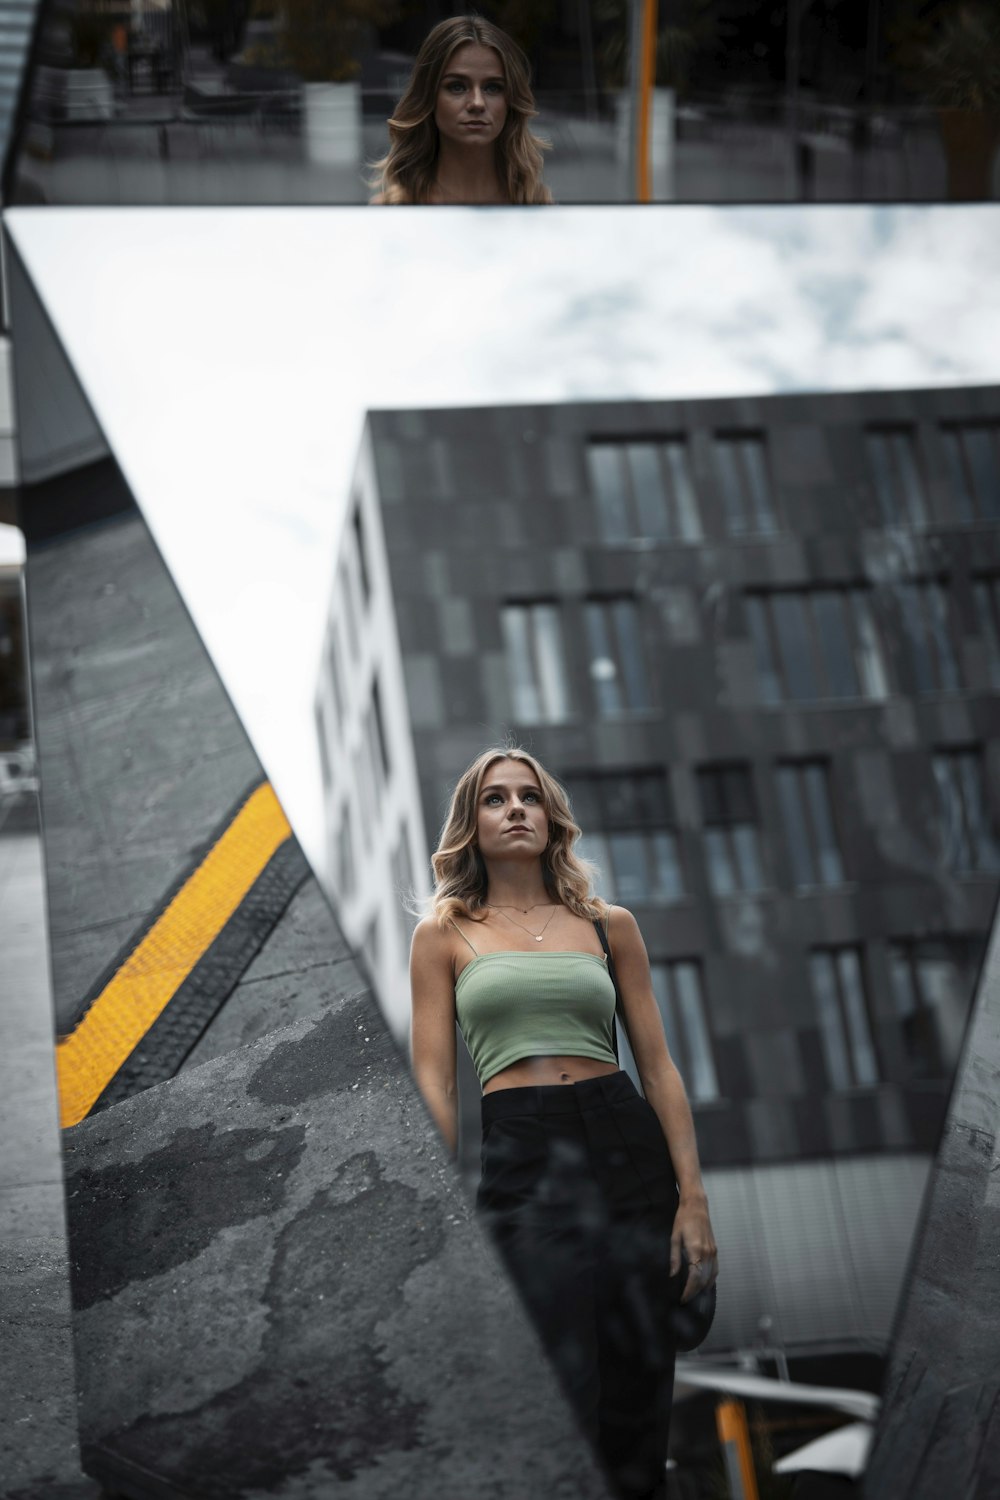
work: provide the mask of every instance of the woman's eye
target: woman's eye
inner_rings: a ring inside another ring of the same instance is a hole
[[[450,93],[456,94],[464,90],[464,85],[460,82],[454,79],[445,86]]]
[[[498,82],[490,82],[485,87],[485,92],[496,94],[502,94],[504,91],[504,85]]]

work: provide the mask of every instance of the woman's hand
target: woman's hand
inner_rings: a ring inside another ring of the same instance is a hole
[[[681,1197],[675,1217],[671,1240],[670,1273],[674,1276],[680,1268],[682,1246],[688,1261],[689,1272],[681,1299],[682,1304],[713,1284],[718,1274],[717,1248],[709,1217],[707,1199],[702,1195],[690,1198]]]

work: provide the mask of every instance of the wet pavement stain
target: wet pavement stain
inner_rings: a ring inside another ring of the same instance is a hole
[[[389,1454],[419,1448],[426,1402],[409,1399],[393,1384],[393,1349],[378,1341],[377,1325],[401,1306],[408,1277],[442,1251],[445,1240],[441,1206],[421,1199],[415,1189],[386,1177],[373,1151],[352,1156],[279,1234],[264,1300],[270,1314],[257,1371],[192,1411],[145,1417],[126,1430],[103,1436],[103,1446],[135,1464],[155,1462],[161,1475],[209,1500],[224,1500],[281,1489],[292,1479],[325,1466],[332,1482],[349,1483]],[[433,1346],[433,1329],[427,1329],[428,1346]],[[413,1349],[399,1350],[409,1360]]]
[[[138,1160],[96,1169],[82,1168],[68,1175],[66,1188],[71,1250],[71,1279],[75,1311],[114,1297],[130,1283],[147,1280],[197,1257],[222,1229],[275,1211],[285,1200],[288,1179],[305,1150],[305,1126],[297,1123],[280,1130],[242,1129],[219,1133],[212,1123],[196,1128],[178,1130],[167,1145]]]
[[[403,1072],[402,1062],[370,995],[366,992],[323,1015],[308,1032],[298,1038],[279,1043],[246,1082],[246,1096],[268,1105],[299,1105],[311,1099],[326,1095],[339,1084],[346,1088],[358,1083],[364,1066],[378,1066],[379,1074]]]

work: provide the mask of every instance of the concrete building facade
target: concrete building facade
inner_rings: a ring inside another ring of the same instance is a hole
[[[405,1030],[407,925],[398,894],[426,894],[429,852],[455,778],[482,746],[511,737],[531,750],[567,785],[605,896],[634,908],[646,939],[667,1034],[692,1096],[704,1163],[767,1240],[769,1223],[801,1219],[794,1250],[771,1245],[763,1259],[808,1256],[811,1217],[839,1287],[839,1311],[809,1320],[804,1282],[800,1341],[823,1344],[844,1309],[843,1258],[859,1266],[858,1218],[898,1225],[897,1289],[930,1155],[937,1142],[1000,875],[1000,704],[1000,389],[984,388],[370,414],[342,545],[317,708],[325,751],[331,883],[350,938],[366,942],[378,990],[399,1035]],[[753,1335],[743,1313],[733,1341]]]

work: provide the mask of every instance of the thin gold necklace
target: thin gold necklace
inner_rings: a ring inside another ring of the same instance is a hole
[[[542,942],[546,929],[553,919],[555,912],[558,908],[558,903],[555,903],[550,915],[546,921],[540,933],[533,932],[523,924],[506,914],[502,907],[493,907],[492,909],[496,910],[510,922],[533,937],[536,942]]]

